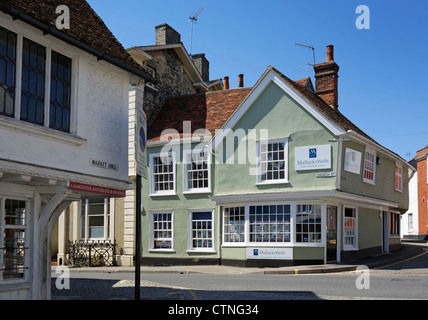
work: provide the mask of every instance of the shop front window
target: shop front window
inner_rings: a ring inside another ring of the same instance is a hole
[[[322,231],[321,230],[321,205],[302,204],[297,206],[296,221],[296,242],[306,242],[310,243],[317,242],[321,242]]]
[[[344,219],[344,243],[343,245],[345,250],[352,250],[356,249],[357,245],[357,218],[356,209],[352,208],[345,208]]]
[[[257,206],[250,206],[249,210],[250,228],[250,242],[280,243],[285,242],[290,242],[290,205],[259,205]]]
[[[110,213],[109,206],[109,199],[105,198],[94,198],[92,199],[86,199],[81,201],[81,238],[85,240],[105,240],[109,238]]]
[[[224,210],[224,242],[231,243],[236,243],[245,242],[245,207],[225,207]]]
[[[2,235],[0,246],[0,260],[1,264],[0,279],[9,279],[24,278],[24,260],[26,248],[25,244],[26,226],[26,201],[7,199],[0,199],[0,202],[3,207],[0,213],[3,212],[4,217],[0,217],[4,223],[0,223],[0,230]]]

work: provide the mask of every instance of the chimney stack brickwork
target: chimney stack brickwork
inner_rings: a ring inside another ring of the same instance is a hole
[[[193,61],[195,65],[202,77],[203,81],[209,81],[209,62],[206,58],[204,53],[199,53],[201,54],[194,54],[191,56]]]
[[[339,66],[335,63],[334,58],[334,47],[330,44],[327,48],[327,57],[326,62],[320,64],[314,65],[315,75],[315,81],[316,93],[329,105],[334,109],[338,109],[338,77]]]
[[[156,45],[161,45],[176,44],[181,42],[181,36],[178,32],[168,25],[168,24],[165,23],[160,25],[155,26],[156,34],[156,42],[155,40]]]

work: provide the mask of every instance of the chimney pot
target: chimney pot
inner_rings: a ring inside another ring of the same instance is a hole
[[[238,83],[238,87],[242,87],[240,88],[244,87],[244,76],[243,74],[239,74],[238,77],[238,81],[239,79]]]
[[[326,48],[326,55],[327,53],[326,61],[334,61],[334,46],[332,45],[328,45]]]
[[[224,78],[224,89],[227,90],[229,89],[229,78],[230,77],[226,76]]]

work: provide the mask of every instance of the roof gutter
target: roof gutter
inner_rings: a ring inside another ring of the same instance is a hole
[[[118,67],[143,79],[148,82],[156,83],[158,81],[148,74],[110,56],[101,51],[94,48],[56,29],[51,27],[44,23],[22,12],[7,5],[0,3],[0,10],[7,14],[11,15],[14,21],[18,19],[33,26],[34,27],[42,31],[44,35],[49,34],[67,43],[91,54],[95,56],[99,60],[104,60]]]

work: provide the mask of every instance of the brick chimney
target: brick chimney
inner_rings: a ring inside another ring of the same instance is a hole
[[[239,74],[238,77],[238,87],[244,87],[244,76],[243,74]]]
[[[322,98],[326,103],[336,110],[338,109],[338,76],[339,66],[335,63],[334,58],[334,46],[329,44],[326,48],[326,62],[320,64],[314,65],[316,94]]]
[[[224,90],[228,90],[229,88],[229,76],[225,76],[224,79]]]
[[[181,36],[178,32],[168,25],[168,24],[167,25],[166,23],[155,26],[156,37],[156,41],[155,44],[158,45],[176,44],[181,42]]]
[[[202,77],[203,81],[209,81],[209,62],[206,58],[204,53],[199,53],[201,54],[193,54],[191,57],[195,65]]]

